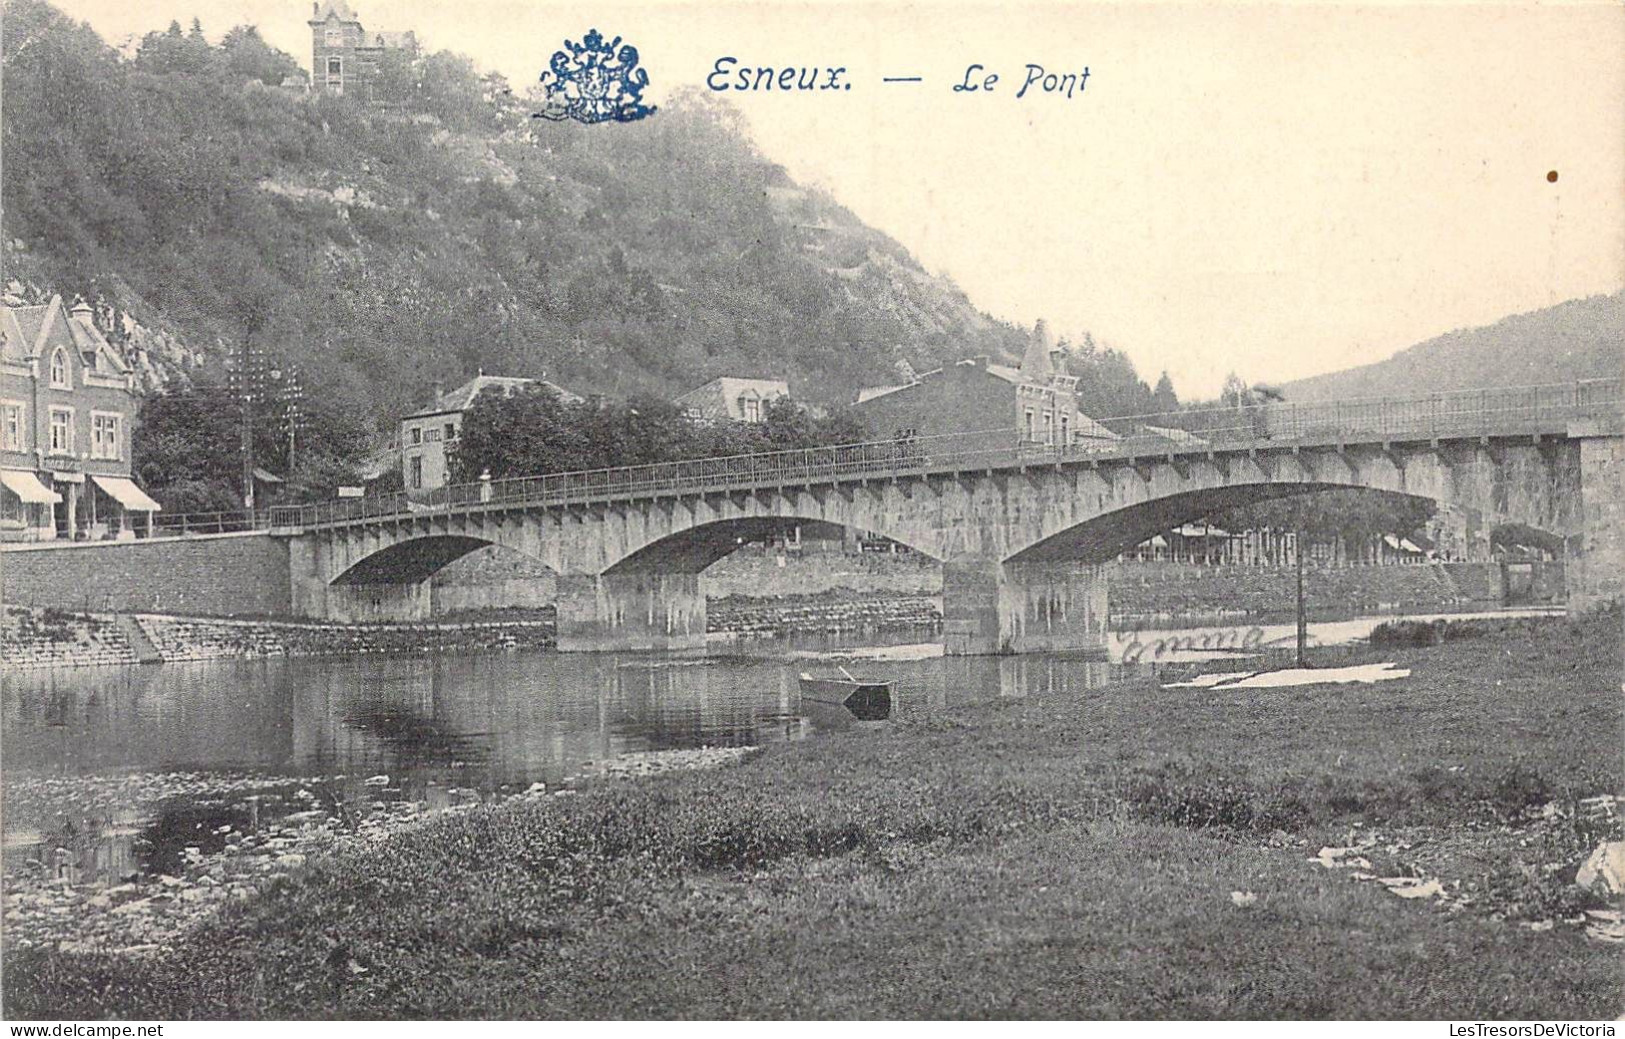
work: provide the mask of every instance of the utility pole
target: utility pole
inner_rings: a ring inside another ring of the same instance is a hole
[[[255,505],[254,478],[255,461],[254,456],[252,352],[251,344],[252,331],[248,329],[242,342],[239,377],[242,407],[241,440],[243,500],[251,522]]]
[[[1296,573],[1296,648],[1297,668],[1305,668],[1307,632],[1304,585],[1305,571],[1304,548],[1304,528],[1300,525],[1297,530],[1295,538]]]

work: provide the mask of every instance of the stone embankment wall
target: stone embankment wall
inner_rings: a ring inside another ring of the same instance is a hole
[[[519,552],[493,545],[470,553],[444,567],[430,580],[430,610],[434,616],[489,609],[536,609],[554,604],[557,599],[556,574],[538,560]]]
[[[1114,619],[1215,611],[1260,614],[1291,612],[1296,605],[1296,572],[1294,567],[1210,566],[1166,563],[1122,563],[1110,571],[1109,610]],[[1438,610],[1472,602],[1497,603],[1501,601],[1499,563],[1309,568],[1305,580],[1305,598],[1309,610]]]
[[[291,614],[289,562],[286,540],[259,532],[121,542],[48,543],[7,546],[0,560],[0,593],[6,606],[37,606],[84,612],[131,611],[263,616]]]
[[[138,662],[138,655],[114,616],[81,614],[53,609],[30,609],[9,607],[0,612],[0,666],[11,668],[48,668],[100,664],[132,664]]]
[[[838,542],[809,542],[799,551],[785,551],[748,544],[702,571],[701,587],[713,602],[733,596],[762,597],[815,595],[839,590],[858,595],[940,596],[942,591],[942,566],[938,561],[914,552],[845,553]]]
[[[0,666],[22,668],[137,663],[139,654],[123,631],[121,622],[133,623],[163,661],[281,657],[463,652],[552,646],[554,639],[554,623],[541,619],[437,624],[357,625],[215,619],[143,614],[116,616],[8,607],[0,615]]]
[[[859,631],[883,631],[935,626],[942,621],[942,598],[927,596],[883,595],[868,597],[837,597],[834,593],[814,596],[796,596],[767,599],[755,597],[733,596],[709,600],[707,607],[707,630],[743,637],[795,634],[825,634]]]

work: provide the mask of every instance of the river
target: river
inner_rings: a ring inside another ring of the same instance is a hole
[[[261,810],[274,817],[319,803],[331,812],[398,801],[433,807],[527,791],[540,783],[552,790],[626,755],[707,747],[744,747],[802,738],[855,723],[838,712],[801,703],[799,675],[851,673],[894,683],[893,717],[907,718],[979,701],[1045,693],[1072,697],[1148,667],[1173,666],[1188,674],[1204,661],[1235,658],[1229,650],[1291,645],[1292,626],[1224,626],[1113,633],[1108,660],[1052,654],[1012,657],[947,657],[923,634],[823,640],[714,642],[704,656],[527,652],[381,658],[283,659],[14,672],[5,676],[0,746],[5,868],[72,856],[75,875],[113,880],[173,869],[183,848],[194,854],[258,824]],[[1387,616],[1314,623],[1311,639],[1323,648],[1361,638]]]

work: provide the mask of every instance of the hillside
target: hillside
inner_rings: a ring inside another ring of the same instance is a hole
[[[479,370],[547,377],[581,392],[674,394],[718,374],[787,377],[798,396],[826,403],[847,400],[858,385],[890,380],[900,359],[921,370],[974,353],[1019,357],[1022,331],[981,314],[952,283],[927,273],[903,247],[757,154],[731,110],[699,94],[676,99],[642,122],[587,127],[530,118],[533,107],[456,55],[432,54],[406,71],[399,102],[385,109],[278,88],[295,63],[242,28],[212,46],[198,29],[151,33],[129,58],[39,0],[11,0],[4,6],[3,189],[7,293],[24,301],[54,293],[87,296],[151,386],[179,377],[218,382],[223,362],[245,339],[279,364],[297,363],[314,398],[379,425],[426,396],[436,381],[452,385]]]
[[[1289,400],[1311,401],[1373,396],[1404,396],[1496,385],[1531,385],[1620,375],[1625,365],[1625,292],[1577,300],[1510,317],[1485,327],[1455,331],[1402,350],[1385,361],[1288,383],[1283,387]]]

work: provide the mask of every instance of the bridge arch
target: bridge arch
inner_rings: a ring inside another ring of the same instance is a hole
[[[359,559],[344,569],[329,582],[335,585],[380,585],[415,584],[428,580],[446,566],[475,551],[496,544],[491,540],[463,535],[442,534],[421,536],[387,545]]]
[[[699,573],[738,549],[743,543],[787,535],[798,526],[803,535],[838,537],[849,525],[823,519],[774,515],[713,520],[682,528],[652,540],[626,555],[603,571],[607,575],[647,572],[668,573]],[[905,536],[893,539],[917,551],[922,551]],[[885,531],[875,531],[890,537]]]

